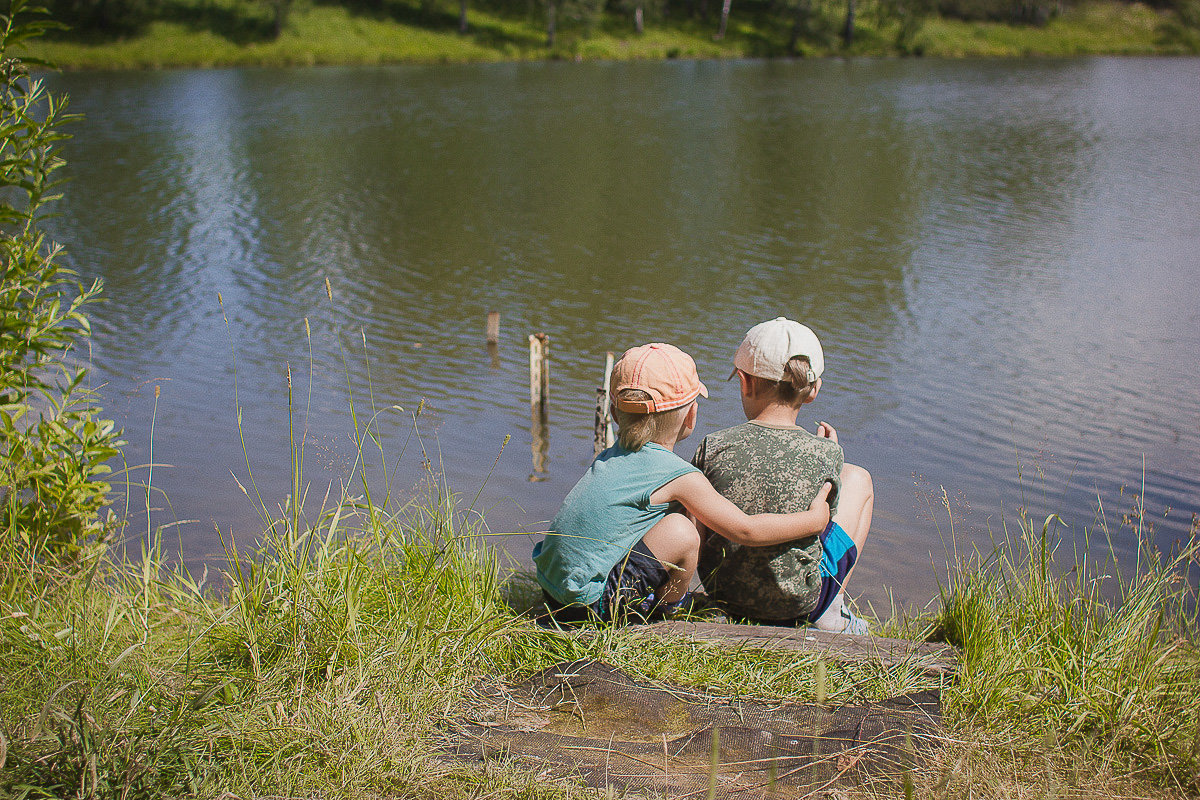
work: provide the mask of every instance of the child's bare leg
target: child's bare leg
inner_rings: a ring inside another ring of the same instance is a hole
[[[841,471],[841,490],[838,502],[838,510],[833,519],[850,537],[855,543],[860,559],[868,535],[872,519],[874,498],[872,477],[866,469],[847,463]],[[846,579],[853,573],[853,566]]]
[[[873,484],[869,471],[851,464],[844,464],[841,474],[841,491],[837,511],[833,519],[853,541],[860,557],[869,532],[873,510]],[[845,604],[844,594],[840,590],[820,617],[812,622],[816,627],[823,630],[861,634],[869,634],[867,623],[844,610]],[[855,569],[853,565],[841,582],[839,589],[842,590]]]
[[[653,526],[643,537],[643,541],[658,560],[667,569],[669,576],[667,581],[661,588],[660,603],[673,603],[683,598],[697,570],[700,539],[696,526],[687,516],[673,512]]]

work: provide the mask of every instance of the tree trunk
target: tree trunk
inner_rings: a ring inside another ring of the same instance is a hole
[[[466,34],[468,31],[468,0],[460,0],[460,13],[458,30],[460,34]]]
[[[547,33],[546,48],[552,48],[555,46],[556,30],[556,5],[554,0],[550,0],[547,9]]]
[[[644,33],[644,21],[643,8],[639,5],[635,10],[635,29],[637,34],[640,35]]]
[[[849,47],[853,44],[855,21],[855,0],[847,0],[847,14],[842,34],[845,47]]]
[[[713,39],[719,40],[723,39],[726,32],[728,19],[730,14],[732,0],[723,0],[718,32]]]
[[[799,42],[802,35],[807,29],[809,22],[809,17],[811,10],[811,0],[798,0],[796,14],[794,18],[788,48],[788,53],[793,56],[797,55]]]
[[[291,0],[275,0],[274,4],[274,12],[272,24],[272,39],[278,39],[281,35],[287,19],[291,3]]]

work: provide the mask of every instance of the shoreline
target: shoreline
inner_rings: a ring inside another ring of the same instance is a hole
[[[24,48],[23,55],[42,59],[65,71],[262,67],[417,65],[571,61],[634,61],[921,57],[944,59],[992,58],[1011,59],[1093,56],[1187,56],[1200,54],[1200,30],[1187,26],[1175,12],[1108,0],[1097,0],[1068,9],[1041,26],[959,21],[932,15],[903,30],[901,21],[862,11],[856,24],[854,41],[848,48],[837,33],[837,9],[827,8],[815,32],[794,42],[777,18],[750,15],[743,21],[734,12],[726,37],[716,40],[713,20],[684,19],[659,22],[637,35],[628,20],[607,14],[588,30],[576,25],[560,25],[554,46],[547,47],[543,20],[536,16],[503,17],[482,9],[473,12],[468,32],[462,35],[453,26],[411,23],[354,14],[343,8],[315,6],[293,12],[282,34],[274,40],[239,41],[184,22],[152,21],[135,35],[105,41],[37,40]]]
[[[918,60],[956,62],[988,61],[994,62],[1048,61],[1098,58],[1125,59],[1186,59],[1200,57],[1200,53],[1087,52],[1074,54],[1052,54],[1042,53],[987,55],[970,53],[959,55],[920,56],[891,54],[828,54],[807,57],[750,55],[617,58],[578,58],[568,59],[555,56],[486,60],[429,60],[398,58],[393,60],[333,61],[315,60],[244,62],[149,63],[132,66],[112,66],[65,64],[50,59],[51,66],[29,66],[29,72],[35,76],[51,73],[115,73],[200,70],[253,70],[328,69],[378,67],[437,67],[540,64],[610,64],[663,62],[686,63],[713,62],[900,61]]]

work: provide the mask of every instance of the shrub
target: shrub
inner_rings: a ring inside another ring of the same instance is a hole
[[[1200,0],[1178,0],[1170,5],[1174,13],[1166,18],[1159,26],[1159,35],[1162,44],[1178,52],[1193,53],[1200,53]]]
[[[158,4],[152,0],[50,0],[49,7],[53,17],[73,29],[97,33],[106,36],[122,36],[138,32],[156,14]]]
[[[47,92],[42,82],[29,76],[27,63],[10,55],[16,45],[48,28],[47,20],[32,18],[25,0],[12,0],[6,14],[0,13],[0,221],[0,515],[0,554],[71,556],[99,529],[98,516],[110,487],[99,478],[110,470],[105,462],[117,454],[118,434],[111,421],[101,419],[92,394],[85,386],[86,368],[74,365],[70,357],[78,342],[91,333],[83,308],[99,295],[100,281],[85,286],[58,262],[62,252],[38,229],[49,203],[57,198],[55,172],[62,165],[56,146],[65,137],[57,128],[70,120],[63,101]]]
[[[1042,25],[1061,13],[1061,3],[1056,0],[938,0],[937,9],[942,16],[969,21],[990,21]]]

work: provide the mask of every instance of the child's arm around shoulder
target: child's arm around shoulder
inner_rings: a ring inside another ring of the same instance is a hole
[[[690,472],[671,481],[655,490],[650,497],[651,503],[680,502],[699,523],[733,542],[748,546],[762,546],[790,541],[819,533],[825,529],[830,519],[830,510],[827,500],[832,485],[826,481],[806,511],[787,514],[765,514],[747,515],[733,503],[717,492],[701,472]]]

